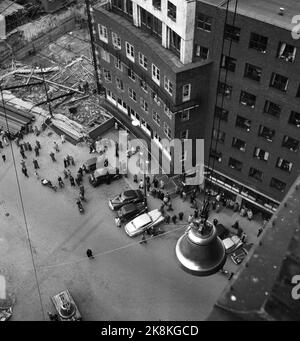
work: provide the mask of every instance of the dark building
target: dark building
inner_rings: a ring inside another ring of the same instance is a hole
[[[278,8],[278,0],[258,0],[250,2],[245,0],[227,2],[218,0],[179,1],[147,0],[113,0],[101,2],[94,7],[96,42],[103,83],[106,90],[106,101],[120,120],[130,127],[132,120],[139,122],[141,134],[152,138],[161,148],[165,156],[173,161],[172,149],[161,145],[162,139],[205,139],[205,152],[206,166],[214,169],[214,173],[209,177],[207,183],[225,192],[239,202],[271,214],[275,211],[299,172],[298,152],[300,139],[300,113],[299,104],[300,98],[299,75],[300,67],[299,42],[290,35],[293,28],[292,19],[300,5],[296,0],[289,1],[283,9]],[[187,156],[181,155],[182,160]]]

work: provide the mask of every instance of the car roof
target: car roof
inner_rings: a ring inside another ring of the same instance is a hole
[[[145,225],[150,223],[152,221],[150,215],[146,213],[143,214],[139,216],[134,219],[134,225],[139,226],[145,226]]]
[[[137,191],[135,190],[127,190],[122,193],[123,195],[124,196],[128,198],[136,197],[137,195]]]
[[[93,175],[96,177],[106,175],[108,171],[110,173],[112,171],[116,173],[116,168],[112,167],[105,167],[103,168],[99,168],[94,171]]]
[[[126,213],[131,212],[135,210],[136,210],[137,207],[136,206],[134,203],[130,203],[125,205],[121,208],[121,209],[123,213]]]

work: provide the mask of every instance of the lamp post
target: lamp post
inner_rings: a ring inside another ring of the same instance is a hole
[[[140,152],[139,153],[139,165],[141,165],[141,156],[143,159],[143,186],[145,201],[147,197],[146,188],[146,170],[148,170],[148,165],[149,161],[144,160],[143,155],[144,155],[142,151]],[[140,122],[137,120],[133,120],[132,123],[133,126],[135,127],[140,126]]]

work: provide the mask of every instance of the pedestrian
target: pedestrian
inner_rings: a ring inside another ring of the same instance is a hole
[[[155,189],[159,188],[158,187],[159,181],[158,180],[154,175],[153,179],[152,183],[153,183]]]
[[[36,141],[36,145],[38,149],[41,149],[41,145],[39,141],[37,139]]]
[[[82,167],[79,167],[78,171],[78,175],[79,173],[82,177],[83,175],[83,171]]]
[[[36,145],[34,148],[36,158],[37,157],[39,156],[39,149]]]
[[[65,135],[63,134],[61,134],[61,142],[62,144],[65,143]]]
[[[184,214],[185,213],[181,212],[179,213],[178,214],[179,220],[181,220],[182,222]]]
[[[22,167],[22,173],[27,177],[29,177],[27,172],[27,168],[26,167]]]
[[[95,257],[94,258],[93,253],[91,249],[87,249],[86,253],[88,258],[90,259],[94,259]]]
[[[4,148],[1,140],[0,142],[0,149],[3,149]]]
[[[6,160],[6,157],[3,153],[2,156],[3,162],[7,161]]]
[[[263,229],[261,226],[258,230],[257,234],[257,238],[262,234],[263,230]]]
[[[38,181],[39,179],[40,181],[40,177],[37,171],[34,172],[34,173]]]
[[[167,204],[167,211],[172,211],[175,209],[173,209],[171,201],[170,200]]]
[[[20,163],[23,169],[24,167],[25,169],[26,165],[24,160],[21,160]]]
[[[151,185],[150,183],[147,183],[146,187],[148,192],[150,191]]]
[[[55,156],[56,155],[52,152],[49,154],[53,162],[55,162],[56,161]]]
[[[192,222],[194,218],[193,214],[190,214],[188,217],[188,223],[192,223]]]
[[[140,240],[140,244],[144,244],[148,242],[147,241],[146,237],[145,232],[143,232],[141,242]]]
[[[23,145],[24,150],[27,151],[28,151],[28,147],[27,142],[24,142]]]
[[[84,198],[85,193],[85,189],[83,185],[82,184],[79,188],[80,189],[80,193]]]
[[[64,175],[64,178],[68,178],[69,176],[67,171],[65,170],[63,171]]]
[[[69,177],[71,186],[73,187],[76,186],[75,183],[74,178],[71,174]]]
[[[116,226],[119,228],[121,228],[121,220],[118,216],[116,219],[115,217]]]
[[[161,204],[163,205],[161,205],[159,210],[162,214],[163,216],[164,212],[164,203]]]
[[[39,169],[40,168],[37,160],[35,158],[33,161],[34,169]]]
[[[73,175],[72,174],[69,168],[67,171],[69,177]]]
[[[185,201],[187,196],[186,192],[184,190],[182,193],[182,197],[183,201]]]
[[[68,166],[68,161],[65,157],[63,160],[64,164],[64,167],[67,168]]]
[[[143,190],[142,189],[144,188],[144,183],[142,179],[141,179],[139,183],[139,189]]]
[[[177,216],[175,215],[173,215],[172,218],[171,218],[173,223],[176,224],[177,218]]]
[[[134,174],[133,181],[136,183],[138,183],[138,179],[137,174]]]
[[[64,187],[64,183],[61,177],[59,175],[58,179],[58,183],[60,188],[63,188]]]
[[[78,187],[79,186],[80,186],[81,181],[79,177],[78,178],[78,174],[76,178],[75,177],[75,181]]]
[[[59,152],[59,148],[58,145],[56,141],[54,141],[54,150],[57,152]]]
[[[75,162],[73,156],[69,156],[70,163],[74,166],[75,166]]]
[[[164,189],[165,184],[163,180],[161,178],[159,185],[160,185],[160,189]]]
[[[20,153],[23,159],[26,159],[27,158],[23,149],[20,148]]]
[[[170,223],[170,219],[171,219],[170,215],[166,215],[165,217],[165,221],[168,225]]]
[[[27,142],[27,147],[29,151],[32,151],[32,147],[30,143],[31,142]]]

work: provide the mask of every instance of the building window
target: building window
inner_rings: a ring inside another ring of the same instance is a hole
[[[272,178],[270,183],[270,187],[275,188],[277,190],[281,192],[285,192],[284,191],[286,187],[286,184],[283,182],[275,178]]]
[[[154,111],[153,110],[152,117],[153,121],[159,126],[160,126],[160,117],[158,113]]]
[[[210,157],[214,159],[219,162],[223,161],[222,160],[222,152],[219,152],[214,149],[213,148],[210,152]]]
[[[153,63],[152,65],[152,80],[159,85],[160,85],[160,71]]]
[[[288,78],[284,76],[274,73],[272,73],[270,84],[270,88],[271,87],[278,89],[278,90],[286,92],[288,87]]]
[[[129,95],[129,96],[132,100],[136,102],[137,100],[136,92],[132,89],[130,88],[128,89]]]
[[[169,119],[172,119],[172,113],[170,109],[165,105],[164,107],[164,111],[166,115]]]
[[[250,38],[249,44],[249,48],[256,49],[256,50],[261,52],[264,53],[266,52],[268,42],[268,38],[264,36],[255,33],[251,33]]]
[[[234,137],[232,141],[232,147],[237,149],[243,152],[247,151],[246,150],[246,142],[242,140],[235,137]]]
[[[181,42],[181,38],[177,33],[170,29],[170,49],[174,52],[179,56],[180,56]]]
[[[251,120],[250,120],[238,115],[236,119],[236,127],[238,127],[245,131],[250,132],[251,124]]]
[[[263,173],[259,170],[255,168],[251,167],[249,171],[249,177],[251,177],[259,181],[263,181],[262,180]]]
[[[230,157],[229,159],[228,166],[233,169],[239,171],[243,170],[242,169],[242,165],[243,166],[242,162],[239,161],[235,159]]]
[[[262,72],[262,69],[259,67],[255,66],[251,64],[246,63],[244,77],[251,79],[251,80],[260,81]]]
[[[214,129],[213,132],[213,138],[217,140],[218,142],[223,143],[225,142],[225,134],[226,136],[225,132],[219,130],[219,131],[216,129]]]
[[[224,34],[224,38],[227,39],[237,42],[239,41],[240,37],[240,28],[230,25],[226,24]]]
[[[259,130],[258,136],[262,137],[267,140],[267,141],[272,142],[275,135],[275,130],[262,125],[260,125]]]
[[[164,128],[164,132],[169,139],[170,139],[172,135],[171,134],[171,130],[167,123],[165,121],[163,126]]]
[[[184,86],[183,84],[182,93],[182,101],[186,101],[190,100],[191,92],[191,84],[185,84]]]
[[[297,127],[298,128],[300,128],[300,113],[293,111],[291,111],[291,114],[289,120],[289,124],[291,124]]]
[[[228,116],[229,114],[228,110],[226,110],[216,106],[215,110],[215,114],[217,118],[221,120],[226,121],[228,120]]]
[[[122,91],[124,91],[124,84],[122,80],[118,78],[116,78],[116,84],[118,89]]]
[[[166,91],[172,96],[173,94],[173,83],[166,77],[164,77],[164,86]]]
[[[212,21],[212,17],[204,15],[204,14],[199,13],[197,19],[197,28],[200,29],[210,32],[211,32]]]
[[[218,87],[218,93],[219,95],[223,95],[225,97],[229,99],[231,97],[232,91],[232,86],[229,85],[223,82],[219,82]]]
[[[209,49],[203,46],[196,44],[195,47],[195,57],[198,57],[202,60],[207,60],[209,55]]]
[[[159,10],[161,10],[161,0],[152,0],[153,7]]]
[[[132,81],[136,81],[136,74],[134,73],[132,69],[128,69],[128,76]]]
[[[100,24],[98,24],[99,38],[106,43],[108,43],[108,32],[106,27]]]
[[[147,70],[148,64],[147,57],[143,54],[139,52],[139,63],[143,68]]]
[[[117,8],[118,9],[122,11],[124,11],[124,6],[123,8],[124,2],[124,0],[113,0],[112,2],[112,6]]]
[[[148,88],[147,83],[143,80],[141,78],[140,83],[140,85],[144,92],[148,93]]]
[[[172,2],[168,1],[168,17],[174,21],[176,21],[176,13],[177,9],[175,5]]]
[[[282,59],[288,62],[294,63],[293,62],[295,61],[296,53],[296,47],[285,43],[284,42],[280,42],[279,44],[277,56],[280,59]]]
[[[282,158],[278,157],[276,164],[276,167],[281,169],[282,170],[283,170],[290,173],[293,165],[293,163],[286,160]]]
[[[182,111],[181,115],[181,119],[182,123],[184,121],[188,121],[190,118],[190,110],[188,109],[186,109]]]
[[[188,130],[185,130],[181,132],[180,137],[182,139],[188,139]]]
[[[141,9],[141,28],[147,32],[148,32],[156,38],[161,42],[162,32],[162,22],[157,18],[142,8]]]
[[[160,100],[157,93],[153,91],[152,90],[151,95],[153,100],[159,107],[161,103],[160,104]]]
[[[269,157],[269,152],[267,152],[258,147],[256,147],[254,151],[254,155],[252,155],[256,158],[260,160],[267,161]]]
[[[106,82],[112,82],[112,79],[111,74],[109,70],[104,69],[104,78]]]
[[[281,113],[281,106],[276,104],[272,102],[267,100],[265,103],[264,109],[264,113],[265,113],[269,114],[274,117],[279,118]]]
[[[127,0],[126,3],[126,10],[128,15],[132,17],[133,15],[133,5],[132,0]]]
[[[148,104],[142,97],[141,99],[141,107],[147,114],[148,112]]]
[[[285,135],[283,139],[282,146],[283,147],[287,148],[292,151],[295,152],[297,152],[299,145],[299,141],[295,139]]]
[[[127,41],[126,43],[126,54],[127,58],[134,62],[135,60],[134,46],[130,44]]]
[[[121,39],[116,33],[112,32],[112,40],[113,46],[117,49],[121,49]]]
[[[240,99],[240,103],[243,105],[253,108],[255,107],[256,97],[256,96],[247,92],[243,91],[241,91]]]
[[[221,67],[229,71],[234,72],[236,67],[236,59],[228,56],[223,55],[222,58]]]
[[[123,71],[123,67],[122,63],[120,59],[116,59],[115,62],[115,66],[118,70]]]
[[[102,59],[108,63],[110,63],[110,56],[109,52],[102,48],[100,48],[100,54]]]

